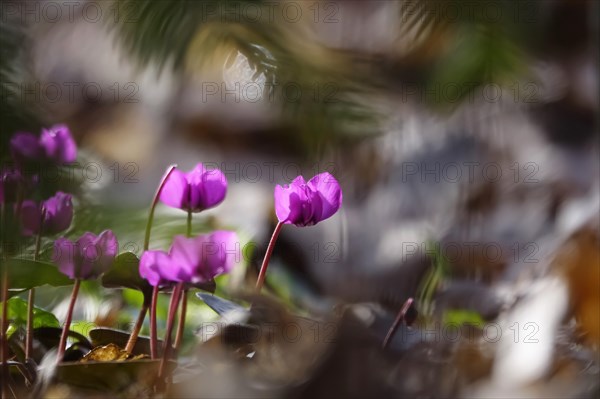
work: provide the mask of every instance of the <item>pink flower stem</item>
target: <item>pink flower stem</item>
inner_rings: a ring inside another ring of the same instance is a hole
[[[413,302],[413,298],[408,298],[405,303],[404,303],[393,324],[389,330],[383,342],[382,347],[384,350],[388,345],[390,341],[391,341],[401,322],[404,318],[406,314]]]
[[[9,398],[9,383],[8,379],[9,375],[8,362],[8,340],[7,336],[8,322],[8,310],[7,306],[9,282],[7,257],[6,256],[6,248],[2,247],[2,282],[1,287],[2,315],[0,326],[0,350],[1,354],[0,358],[2,366],[0,376],[0,382],[1,390],[0,394],[2,398]],[[4,203],[0,203],[0,224],[2,228],[2,231],[5,231],[5,207]],[[2,244],[4,244],[4,240],[2,240]]]
[[[35,288],[31,288],[28,294],[28,303],[27,320],[26,329],[25,352],[25,358],[27,359],[31,358],[32,347],[33,339],[33,326],[34,312],[35,292]],[[43,226],[43,222],[45,215],[45,209],[46,208],[42,207],[41,212],[40,223],[40,227],[38,233],[36,237],[35,245],[35,249],[33,257],[34,261],[38,260],[41,243],[42,230]]]
[[[275,228],[269,243],[264,257],[256,284],[256,289],[259,294],[265,282],[266,273],[268,266],[274,247],[276,241],[278,237],[283,226],[283,222],[278,222]]]
[[[181,302],[181,306],[179,318],[177,331],[174,346],[175,350],[178,350],[181,344],[183,337],[187,307],[187,294],[188,290],[184,290]]]
[[[79,290],[81,282],[79,278],[75,279],[70,301],[65,322],[58,347],[57,364],[61,362],[64,356],[65,351],[66,347],[66,343],[71,324],[73,311]]]
[[[150,343],[151,359],[156,359],[158,354],[157,351],[157,303],[158,299],[159,289],[158,285],[153,288],[151,304],[150,311]]]
[[[177,328],[175,341],[174,346],[175,350],[179,349],[183,336],[185,326],[185,322],[187,307],[187,295],[188,291],[186,288],[183,292],[183,296],[181,301],[181,305],[180,314],[178,320],[178,324]],[[192,214],[191,210],[188,210],[187,217],[187,237],[191,237],[192,233]]]
[[[4,398],[8,398],[8,387],[9,383],[8,378],[8,346],[7,342],[8,314],[7,306],[8,296],[8,266],[5,258],[4,260],[4,266],[2,274],[2,307],[1,338],[1,355],[2,367],[0,380],[2,388],[1,397]]]
[[[145,232],[145,236],[143,250],[145,251],[149,249],[151,228],[153,222],[155,209],[160,197],[160,195],[168,178],[177,166],[175,163],[168,168],[159,185],[153,199],[150,210]],[[151,358],[154,359],[157,357],[157,326],[156,321],[157,303],[159,287],[155,286],[153,289],[150,311],[150,340]],[[137,335],[140,333],[134,329],[130,338],[129,341],[133,340],[137,342]]]
[[[1,337],[1,360],[2,364],[1,377],[0,379],[2,388],[1,397],[4,398],[8,398],[8,373],[8,346],[7,342],[8,314],[7,306],[8,296],[8,267],[5,256],[3,260],[2,281],[2,285],[1,289],[2,293],[1,297],[2,305]]]
[[[188,210],[187,215],[187,229],[186,233],[188,238],[191,237],[192,229],[192,214],[191,210]]]
[[[154,196],[151,206],[145,232],[144,246],[144,250],[148,250],[149,246],[151,229],[154,217],[155,209],[160,197],[160,195],[168,178],[177,166],[175,164],[170,166],[161,181]]]
[[[170,356],[171,344],[171,338],[175,316],[179,302],[183,289],[183,283],[178,283],[175,287],[173,291],[169,308],[169,312],[167,321],[166,330],[164,341],[164,347],[161,362],[159,367],[158,380],[162,380],[164,373],[166,363]]]
[[[136,323],[128,340],[125,348],[125,352],[132,353],[136,343],[140,331],[143,325],[144,320],[149,306],[144,299],[144,303],[141,308],[137,318]]]

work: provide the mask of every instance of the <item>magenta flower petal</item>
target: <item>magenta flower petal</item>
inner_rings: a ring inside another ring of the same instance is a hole
[[[58,191],[54,196],[43,202],[44,213],[43,230],[44,234],[56,234],[69,228],[71,224],[73,216],[73,212],[72,195]]]
[[[239,240],[236,233],[231,231],[217,231],[212,233],[209,240],[210,245],[206,245],[205,264],[207,269],[207,275],[211,276],[211,279],[220,274],[228,273],[233,269],[234,265],[240,261],[241,253]]]
[[[58,238],[54,243],[54,250],[52,259],[58,266],[60,272],[66,275],[72,279],[76,278],[77,273],[75,259],[76,248],[76,244],[69,240],[65,238]]]
[[[27,161],[31,161],[40,160],[44,155],[44,149],[41,145],[37,136],[31,133],[25,132],[18,132],[12,137],[10,143],[11,153],[14,159],[18,164]]]
[[[166,252],[157,250],[151,251],[144,251],[140,260],[139,269],[140,276],[144,278],[153,286],[157,286],[166,280],[170,280],[168,277],[171,270],[171,260]]]
[[[287,224],[293,224],[297,226],[310,226],[328,218],[337,212],[341,204],[342,193],[338,183],[329,173],[324,173],[314,177],[307,183],[300,175],[288,185],[282,186],[276,186],[274,191],[275,203],[275,209],[279,222]]]
[[[29,200],[23,202],[21,209],[22,234],[26,236],[37,235],[40,231],[40,222],[43,235],[49,235],[56,234],[69,228],[73,217],[73,213],[72,198],[70,194],[66,194],[62,192],[57,192],[54,196],[42,202],[41,205]],[[41,220],[42,212],[41,208],[45,209],[43,221]]]
[[[186,177],[190,188],[190,206],[193,212],[197,212],[214,207],[223,201],[225,197],[227,189],[227,179],[219,169],[210,170],[206,170],[200,162]]]
[[[173,171],[165,183],[160,198],[162,202],[169,206],[192,212],[199,212],[213,207],[222,202],[225,197],[227,189],[227,182],[226,178],[220,170],[207,170],[200,162],[193,170],[188,173],[181,172],[177,169]]]
[[[94,271],[96,277],[104,273],[110,269],[118,252],[118,243],[114,233],[110,230],[104,230],[97,238],[95,242],[96,247],[99,254],[99,257],[97,261],[94,265]]]
[[[319,216],[320,220],[324,220],[335,214],[342,204],[342,192],[339,184],[335,178],[328,172],[325,172],[313,177],[307,184],[312,191],[318,193],[322,204],[322,210]]]
[[[166,280],[193,284],[211,281],[216,276],[231,271],[236,262],[240,261],[241,255],[240,245],[235,232],[218,231],[211,234],[189,238],[179,235],[174,237],[173,243],[169,252],[170,264],[169,270],[160,274]]]
[[[200,236],[193,238],[187,238],[181,235],[178,235],[174,237],[172,245],[169,251],[169,255],[173,264],[172,276],[173,281],[184,282],[195,282],[194,275],[202,261],[202,247],[205,241],[205,236]]]
[[[303,187],[305,184],[304,179],[299,175],[291,184],[282,186],[278,185],[275,188],[275,210],[279,221],[286,224],[294,224],[303,219],[302,214],[302,204],[308,203],[308,197],[306,191]]]
[[[61,238],[55,241],[53,260],[57,263],[61,272],[67,275],[71,278],[88,279],[96,278],[110,268],[118,252],[118,243],[112,231],[106,230],[97,236],[92,233],[88,232],[84,234],[74,243],[64,238]]]
[[[160,196],[160,200],[167,205],[175,208],[186,209],[189,205],[189,186],[185,174],[178,169],[174,169],[171,173],[164,185]]]
[[[42,129],[41,137],[39,141],[45,152],[46,157],[59,164],[71,162],[75,161],[77,157],[77,146],[67,126],[63,125],[56,125],[48,129]]]
[[[101,254],[99,248],[95,245],[98,237],[92,233],[86,232],[76,241],[75,261],[76,268],[75,273],[76,277],[84,279],[93,278],[94,276],[94,265],[100,258]]]

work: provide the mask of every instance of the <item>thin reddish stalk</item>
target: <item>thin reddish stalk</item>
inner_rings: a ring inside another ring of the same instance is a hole
[[[6,260],[5,258],[2,273],[2,285],[1,289],[2,293],[2,310],[1,333],[1,355],[2,367],[1,374],[2,398],[8,398],[8,347],[7,343],[8,313],[7,307],[8,295],[8,268]]]
[[[169,308],[169,312],[168,316],[165,336],[164,341],[164,346],[163,353],[161,361],[159,368],[158,377],[159,382],[161,381],[164,375],[165,366],[166,362],[170,356],[171,342],[171,338],[175,316],[183,288],[183,283],[178,283],[175,287],[173,291]]]
[[[176,335],[174,346],[175,350],[178,350],[182,341],[183,337],[185,322],[186,315],[187,311],[187,290],[184,290],[181,302],[181,306]]]
[[[148,250],[149,246],[150,238],[150,234],[154,216],[155,209],[160,197],[160,195],[168,178],[177,166],[175,164],[170,166],[165,174],[162,179],[155,193],[151,206],[145,232],[144,247],[143,246],[144,251]]]
[[[26,330],[25,351],[25,355],[26,359],[32,358],[31,357],[33,338],[33,328],[35,293],[35,288],[31,288],[28,295],[28,304],[27,319]],[[43,226],[43,222],[46,212],[43,206],[40,213],[40,227],[37,236],[36,235],[35,249],[33,257],[34,261],[38,260],[41,243],[42,230]]]
[[[2,283],[0,288],[1,292],[2,309],[0,327],[0,355],[1,365],[0,378],[1,394],[2,398],[8,398],[9,392],[8,384],[9,386],[8,376],[9,372],[8,367],[8,345],[7,341],[8,317],[8,309],[7,307],[9,283],[8,268],[6,253],[6,248],[2,248]],[[0,203],[0,226],[2,227],[2,231],[5,231],[5,207],[4,203]]]
[[[126,352],[132,353],[138,338],[140,332],[148,309],[148,305],[144,302],[141,309],[131,334],[127,342],[125,349]]]
[[[64,356],[65,351],[66,347],[66,343],[71,324],[73,311],[81,283],[81,279],[75,279],[70,301],[67,313],[67,316],[60,339],[58,350],[57,360],[57,364],[61,362]]]
[[[258,278],[257,277],[256,290],[260,292],[264,284],[265,276],[266,278],[266,273],[268,266],[274,247],[276,241],[281,230],[283,226],[283,222],[278,222],[275,228],[267,248],[261,267]]]
[[[187,308],[187,290],[183,290],[183,296],[181,302],[181,308],[178,323],[175,341],[174,346],[177,351],[180,345],[183,338],[183,334],[185,325],[185,320]],[[187,216],[187,231],[186,233],[188,238],[191,237],[192,229],[192,213],[191,209],[188,209]]]
[[[28,302],[27,321],[26,328],[25,351],[25,358],[30,359],[32,354],[33,338],[33,326],[34,312],[35,292],[35,288],[31,288],[28,294]]]
[[[151,229],[153,221],[155,209],[165,184],[168,178],[178,165],[174,164],[168,168],[159,185],[156,191],[150,208],[149,215],[146,227],[143,250],[145,251],[149,249],[150,237]],[[150,338],[151,358],[154,359],[157,357],[157,334],[156,315],[156,311],[158,296],[158,285],[153,290],[150,311]],[[139,332],[134,330],[131,334],[136,336],[130,336],[129,341],[137,341],[137,336]]]
[[[152,297],[150,311],[150,343],[151,359],[156,359],[158,354],[157,351],[157,305],[159,290],[158,286],[153,287]]]
[[[413,302],[413,298],[408,298],[405,303],[404,303],[393,324],[389,330],[383,342],[382,347],[385,349],[395,334],[401,322],[404,318],[406,314]]]

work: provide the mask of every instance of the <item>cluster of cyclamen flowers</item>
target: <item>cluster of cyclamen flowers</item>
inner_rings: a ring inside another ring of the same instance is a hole
[[[155,196],[168,206],[188,211],[188,237],[176,236],[169,251],[147,250],[149,229],[146,236],[145,251],[140,259],[139,272],[154,288],[151,309],[151,356],[156,357],[156,297],[160,286],[174,286],[165,335],[165,348],[159,370],[160,377],[171,346],[171,335],[174,317],[182,292],[185,292],[185,285],[211,281],[217,275],[229,272],[240,255],[236,233],[229,231],[217,231],[210,234],[191,237],[191,214],[214,207],[223,201],[227,190],[227,180],[219,169],[207,170],[202,164],[198,164],[192,171],[185,173],[173,168],[169,169]],[[276,239],[284,224],[294,224],[298,226],[306,226],[313,225],[332,216],[341,206],[342,194],[339,184],[328,172],[313,177],[307,184],[300,175],[289,185],[275,187],[275,205],[278,222],[266,252],[256,285],[258,291],[262,287],[269,261]],[[182,313],[179,317],[178,338],[185,318],[185,303],[187,296],[183,295]],[[175,347],[179,346],[176,340]]]
[[[226,231],[217,231],[211,234],[190,238],[176,236],[169,251],[146,250],[140,260],[140,275],[155,287],[177,283],[194,283],[210,281],[216,276],[230,271],[238,254],[231,250],[238,241],[234,232]],[[275,187],[275,209],[279,221],[273,238],[276,238],[283,224],[293,224],[299,226],[310,226],[328,218],[337,212],[342,203],[342,193],[339,185],[333,176],[328,173],[323,173],[314,177],[307,183],[300,175],[289,185]],[[207,170],[202,164],[198,164],[192,171],[185,173],[173,168],[166,176],[158,192],[158,198],[167,205],[187,211],[189,215],[188,222],[192,219],[190,214],[214,207],[223,201],[227,190],[227,179],[219,169]],[[263,273],[266,272],[267,256]],[[188,223],[188,235],[191,228]]]
[[[39,195],[36,189],[41,182],[35,168],[41,168],[66,165],[77,160],[77,146],[67,126],[55,125],[48,129],[43,128],[39,136],[28,132],[19,132],[14,134],[10,141],[10,151],[13,163],[10,167],[3,168],[0,178],[0,201],[4,209],[11,207],[14,212],[20,234],[25,237],[36,237],[34,261],[39,257],[41,236],[53,236],[65,231],[70,227],[73,219],[73,206],[72,195],[59,191],[49,198],[38,200],[34,199]],[[62,273],[75,280],[75,298],[80,279],[94,279],[109,269],[118,251],[118,243],[112,231],[107,230],[97,235],[89,231],[73,242],[63,237],[55,240],[53,258]],[[30,358],[32,346],[33,310],[36,289],[32,288],[29,293],[28,304],[28,315],[25,348],[26,358]],[[59,347],[59,360],[63,355],[74,303],[73,298],[64,328]],[[8,272],[5,267],[3,278],[8,288]],[[2,302],[7,300],[8,294],[3,291]],[[2,326],[3,340],[6,326]],[[2,320],[6,323],[7,317],[3,314]]]
[[[154,288],[150,307],[151,357],[157,357],[156,307],[159,290],[172,289],[171,302],[168,315],[160,375],[170,351],[174,316],[181,300],[182,304],[177,337],[184,326],[186,293],[189,288],[199,284],[213,281],[216,276],[230,272],[241,257],[237,234],[232,231],[218,231],[193,237],[191,233],[192,214],[217,206],[224,200],[227,190],[227,180],[219,169],[208,170],[200,163],[187,174],[171,166],[161,181],[151,207],[147,226],[143,252],[139,264],[139,274]],[[33,162],[63,164],[76,161],[77,147],[68,129],[62,125],[43,130],[39,138],[31,133],[16,133],[11,141],[11,153],[16,167],[3,171],[1,175],[0,200],[1,204],[14,203],[23,236],[37,236],[35,260],[38,255],[41,235],[53,235],[69,229],[73,218],[72,195],[60,192],[40,202],[25,198],[29,185],[18,168]],[[293,224],[297,226],[309,226],[331,217],[341,206],[342,194],[339,184],[329,173],[321,173],[307,182],[300,175],[288,185],[276,186],[274,194],[276,216],[279,221],[267,248],[256,285],[257,290],[261,290],[275,242],[284,224]],[[112,231],[106,230],[97,235],[89,231],[73,242],[63,237],[55,240],[53,258],[61,272],[74,280],[73,292],[58,350],[58,362],[62,359],[72,315],[81,280],[97,278],[111,268],[118,253],[118,242]],[[167,205],[187,212],[187,236],[176,235],[168,251],[149,250],[149,239],[155,207],[159,201]],[[142,323],[134,328],[125,350],[132,351]],[[29,298],[29,317],[33,317],[33,288]],[[138,320],[142,321],[148,308],[145,303]],[[31,336],[31,320],[28,320],[27,338]],[[26,344],[26,356],[29,357],[31,341]],[[7,300],[7,293],[3,292],[3,300]]]
[[[159,189],[159,199],[166,205],[184,210],[188,213],[188,237],[180,236],[174,237],[172,246],[168,252],[157,250],[147,250],[141,255],[139,273],[154,287],[179,283],[195,283],[208,282],[218,275],[229,272],[240,257],[235,251],[237,240],[236,233],[229,231],[217,231],[211,234],[194,237],[189,237],[191,232],[191,215],[216,206],[224,200],[227,189],[227,181],[224,175],[218,170],[207,170],[199,163],[191,172],[185,173],[177,169],[172,169]]]

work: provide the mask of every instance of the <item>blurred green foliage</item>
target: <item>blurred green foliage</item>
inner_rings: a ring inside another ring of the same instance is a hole
[[[8,300],[8,314],[9,324],[8,335],[9,337],[15,331],[20,328],[25,328],[27,322],[28,306],[26,301],[18,297],[13,297]],[[56,317],[51,313],[41,308],[33,306],[33,328],[48,327],[59,327],[59,323]]]

